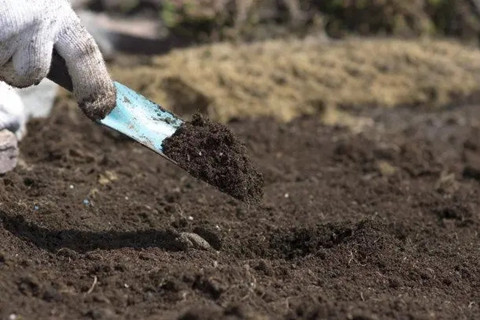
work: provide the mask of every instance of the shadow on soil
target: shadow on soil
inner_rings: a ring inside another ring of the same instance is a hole
[[[124,248],[142,248],[157,247],[169,251],[180,251],[185,250],[185,246],[180,240],[177,232],[169,230],[145,230],[128,232],[108,231],[95,232],[93,231],[68,230],[50,230],[44,227],[39,226],[25,220],[24,216],[11,216],[0,210],[0,218],[4,228],[19,238],[29,241],[39,247],[52,252],[67,248],[80,253],[96,250],[96,249],[109,250]]]

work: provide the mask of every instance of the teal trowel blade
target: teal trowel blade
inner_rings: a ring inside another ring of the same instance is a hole
[[[183,121],[170,112],[136,92],[117,82],[115,82],[117,93],[117,99],[116,106],[107,117],[99,122],[106,126],[124,134],[156,152],[164,156],[162,144],[165,139],[173,135],[178,128],[182,125]]]

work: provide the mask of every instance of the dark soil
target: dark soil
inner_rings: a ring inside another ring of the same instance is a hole
[[[76,110],[58,107],[49,119],[31,122],[29,134],[21,144],[22,161],[16,170],[0,178],[0,318],[7,319],[14,314],[23,319],[476,319],[480,313],[480,179],[480,107],[465,107],[433,114],[419,114],[418,110],[370,111],[366,114],[375,117],[375,128],[355,135],[344,129],[323,126],[315,118],[303,118],[288,124],[279,124],[267,119],[237,121],[228,125],[246,144],[265,179],[265,196],[261,207],[249,207],[192,178],[185,172],[143,147],[92,123]]]
[[[212,122],[196,113],[191,121],[185,123],[169,138],[163,142],[163,152],[171,159],[195,177],[215,186],[221,191],[247,203],[255,204],[261,201],[263,194],[263,177],[253,166],[247,155],[247,151],[245,147],[225,125]]]

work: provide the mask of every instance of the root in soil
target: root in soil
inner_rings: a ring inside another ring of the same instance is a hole
[[[186,122],[176,131],[174,135],[164,141],[163,145],[164,153],[170,158],[177,162],[177,164],[195,177],[206,182],[237,199],[253,204],[260,202],[263,194],[263,177],[253,166],[247,155],[245,146],[239,142],[233,133],[225,126],[212,122],[197,113],[190,122]]]

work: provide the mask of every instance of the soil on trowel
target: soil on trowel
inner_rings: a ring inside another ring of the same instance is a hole
[[[247,151],[245,147],[226,126],[212,122],[196,113],[192,120],[183,124],[172,136],[164,141],[163,146],[164,153],[181,167],[198,179],[202,180],[216,187],[221,191],[247,203],[255,204],[261,201],[263,193],[263,177],[253,166],[247,155]]]
[[[49,118],[30,122],[27,136],[21,141],[19,166],[0,178],[0,319],[95,319],[144,320],[214,319],[310,320],[333,319],[477,319],[480,312],[480,110],[478,106],[453,108],[429,113],[411,109],[366,110],[362,116],[371,118],[372,127],[353,133],[344,128],[325,126],[317,117],[305,117],[289,123],[279,123],[269,119],[238,120],[227,125],[244,144],[266,180],[261,205],[251,207],[212,188],[142,146],[91,122],[77,109],[60,103]]]

